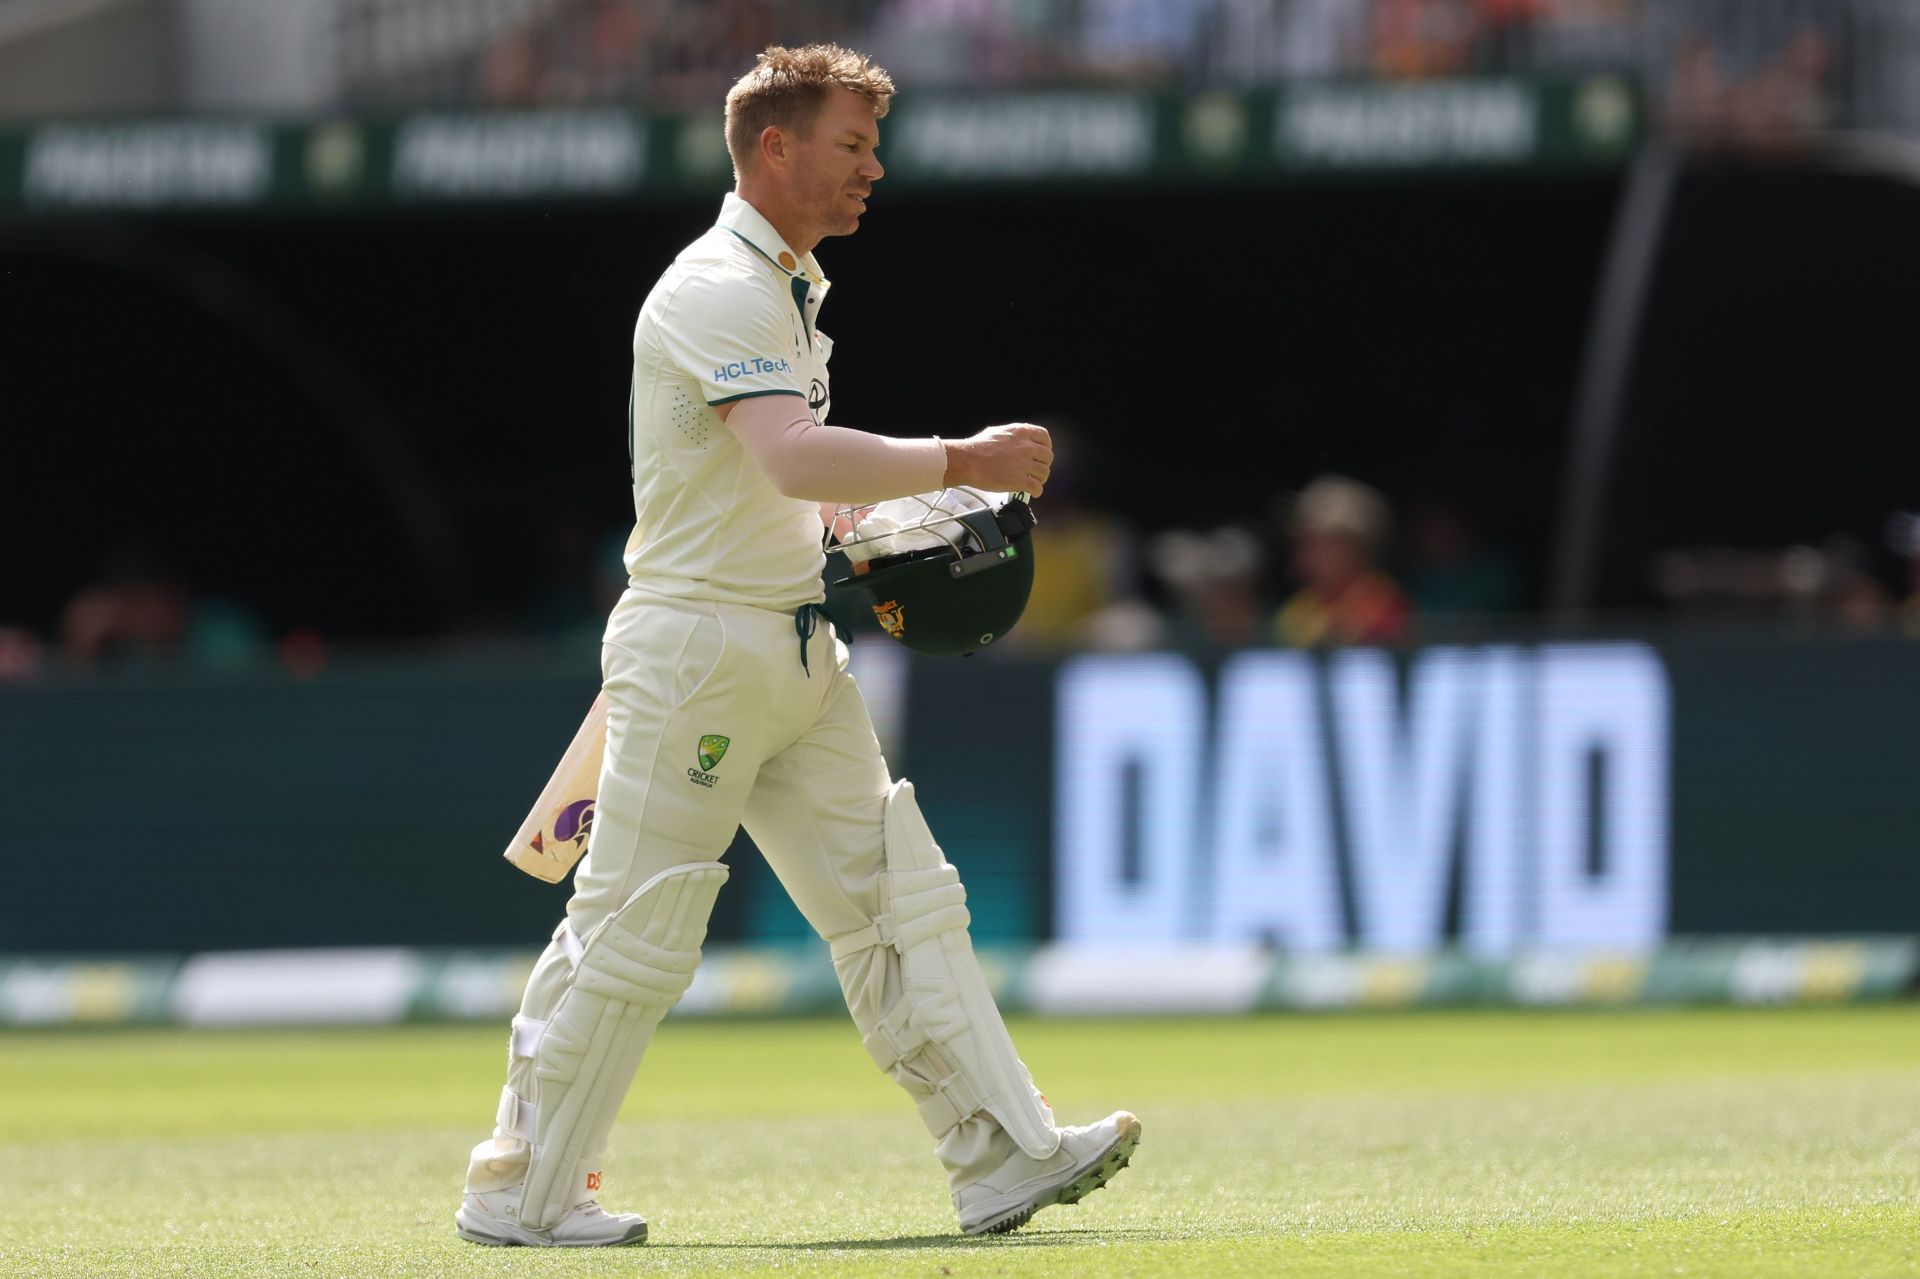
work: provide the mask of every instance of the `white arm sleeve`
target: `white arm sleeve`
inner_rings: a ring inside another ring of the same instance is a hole
[[[814,423],[804,398],[787,395],[763,395],[725,405],[726,421],[745,449],[783,495],[804,500],[850,504],[876,502],[942,488],[946,471],[945,449],[936,438],[895,439],[846,428]]]

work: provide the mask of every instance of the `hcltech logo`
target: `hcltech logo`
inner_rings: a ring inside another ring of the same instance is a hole
[[[745,360],[731,362],[714,370],[713,381],[724,383],[741,377],[775,372],[792,373],[792,365],[784,358],[753,357]]]
[[[711,771],[719,765],[730,745],[730,739],[722,735],[704,735],[699,738],[697,749],[698,768],[688,768],[687,777],[696,784],[709,788],[715,786],[718,780]]]

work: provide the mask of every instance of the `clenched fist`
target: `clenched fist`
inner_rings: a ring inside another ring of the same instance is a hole
[[[1022,492],[1033,498],[1039,497],[1050,474],[1053,455],[1049,432],[1043,427],[1025,422],[989,427],[966,440],[944,441],[947,458],[946,485],[972,487],[995,492]]]

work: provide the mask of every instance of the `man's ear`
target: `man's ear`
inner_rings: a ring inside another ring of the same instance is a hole
[[[783,130],[775,125],[769,125],[762,132],[758,141],[758,150],[762,159],[779,166],[784,166],[788,156],[787,150],[788,140]]]

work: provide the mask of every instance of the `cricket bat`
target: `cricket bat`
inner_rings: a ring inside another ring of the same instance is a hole
[[[536,878],[553,884],[563,880],[586,851],[605,749],[607,720],[607,700],[604,692],[598,695],[555,770],[503,855],[509,862]]]

